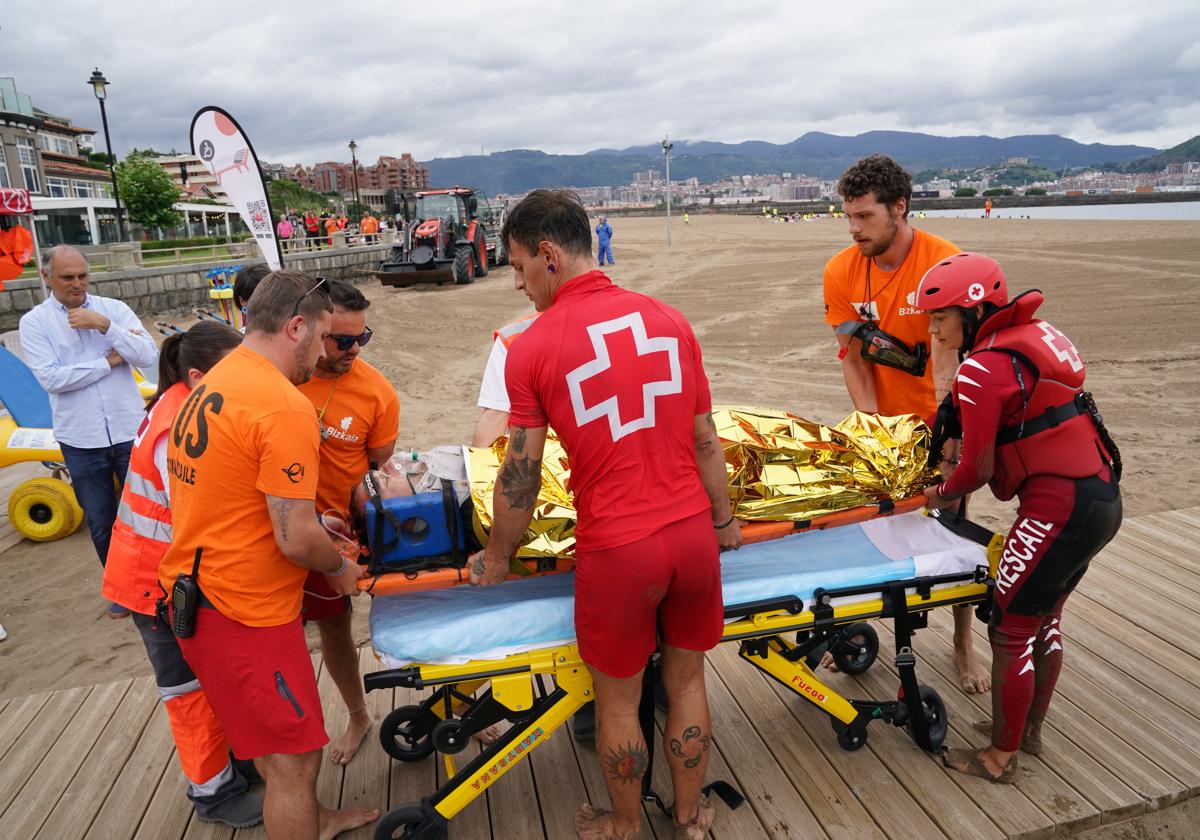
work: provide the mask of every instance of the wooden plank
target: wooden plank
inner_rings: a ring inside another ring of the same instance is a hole
[[[490,792],[477,797],[449,823],[449,837],[453,840],[489,840],[492,836],[489,809]],[[465,750],[454,756],[456,772],[480,755],[481,747],[476,740],[470,739]],[[427,761],[435,762],[439,788],[447,779],[445,764],[440,753],[435,752]],[[497,782],[496,787],[508,781],[507,776]]]
[[[121,769],[102,806],[89,826],[84,826],[84,836],[90,840],[108,840],[133,837],[169,763],[174,760],[173,741],[165,710],[156,707],[136,744],[134,751]]]
[[[1022,754],[1018,758],[1020,769],[1014,787],[1039,809],[1059,831],[1066,830],[1074,832],[1099,825],[1101,821],[1100,811],[1044,763],[1036,758]],[[973,724],[978,720],[991,718],[974,701],[980,696],[963,693],[956,668],[947,673],[937,670],[922,657],[919,663],[917,675],[919,682],[936,690],[946,707],[948,721],[957,735],[973,749],[983,748],[990,743],[990,737],[976,730]],[[885,650],[895,649],[891,631],[881,627],[880,638],[881,648]],[[898,680],[898,674],[890,658],[885,655],[877,666],[882,663]],[[932,641],[935,637],[926,634],[924,642]]]
[[[493,836],[506,837],[542,838],[544,834],[540,812],[537,807],[538,796],[528,757],[507,772],[500,782],[490,788],[488,794],[491,831]],[[552,733],[564,737],[569,724]],[[501,731],[510,730],[509,724],[501,724]],[[540,743],[529,757],[543,749]]]
[[[130,757],[134,752],[158,701],[158,690],[150,676],[135,681],[101,733],[95,746],[48,815],[37,836],[46,840],[72,840],[83,837],[92,824]]]
[[[3,717],[0,717],[0,762],[4,759],[8,751],[25,732],[52,695],[51,691],[15,699],[6,705]]]
[[[1101,555],[1092,561],[1093,566],[1099,564],[1132,578],[1136,583],[1148,577],[1160,578],[1177,588],[1182,588],[1194,593],[1200,593],[1200,574],[1189,571],[1185,568],[1148,551],[1131,542],[1124,542],[1119,545],[1110,544]]]
[[[1043,728],[1043,754],[1038,760],[1064,780],[1099,812],[1102,822],[1112,818],[1126,819],[1146,812],[1146,799],[1123,782],[1107,768],[1082,750],[1055,728],[1051,717]],[[940,675],[947,690],[942,692],[943,699],[952,698],[955,692],[976,710],[971,720],[967,720],[967,711],[963,710],[961,722],[951,717],[952,724],[962,733],[975,719],[990,720],[992,715],[991,694],[965,695],[958,686],[958,673],[951,656],[930,656],[929,644],[925,643],[918,680],[928,681],[926,674],[932,671]],[[923,634],[926,639],[935,640],[949,652],[953,636],[937,627]],[[990,652],[986,645],[976,645],[985,666],[990,665]],[[1027,765],[1032,759],[1022,754],[1020,761]]]
[[[1195,538],[1180,535],[1149,518],[1124,521],[1116,539],[1133,542],[1151,551],[1168,553],[1170,559],[1194,572],[1200,566],[1200,557],[1197,557]]]
[[[1151,807],[1163,807],[1186,797],[1187,787],[1121,737],[1120,733],[1130,734],[1130,726],[1103,706],[1112,701],[1106,693],[1094,688],[1095,697],[1082,696],[1078,688],[1061,679],[1047,719],[1076,744],[1114,772],[1128,785],[1151,802]],[[930,627],[938,626],[944,636],[950,629],[951,618],[933,615],[930,621]],[[985,644],[981,632],[976,628],[978,646]],[[1089,712],[1080,706],[1078,700],[1088,707]],[[1109,726],[1115,727],[1117,731],[1110,731]],[[1099,715],[1098,720],[1089,711]]]
[[[0,767],[0,816],[4,813],[53,747],[91,691],[91,687],[80,687],[52,693],[31,723],[13,744]]]
[[[1130,559],[1128,553],[1133,550],[1118,547],[1114,550],[1107,549],[1089,566],[1089,573],[1101,571],[1119,576],[1130,585],[1141,587],[1172,603],[1194,612],[1200,610],[1200,593],[1182,584],[1190,577],[1194,585],[1200,588],[1200,575],[1192,575],[1176,568],[1163,569],[1161,561],[1157,568],[1147,569]]]
[[[1200,528],[1196,527],[1194,515],[1185,511],[1167,511],[1147,516],[1147,521],[1177,536],[1194,541],[1200,538]]]
[[[182,837],[194,812],[191,802],[186,798],[187,780],[179,766],[177,755],[172,747],[169,760],[132,839],[135,840],[175,840]]]
[[[759,718],[738,705],[739,691],[723,680],[718,666],[727,672],[733,686],[754,680],[750,667],[743,662],[729,660],[720,647],[710,654],[706,676],[709,712],[713,722],[713,739],[731,775],[729,779],[747,799],[744,808],[753,810],[771,838],[792,836],[867,839],[884,838],[881,831],[827,762],[813,762],[802,769],[780,759],[779,752],[768,748],[769,743],[793,744],[807,740],[781,702],[773,701],[770,705],[776,719],[786,719],[786,726],[773,726],[773,720]],[[799,787],[808,787],[812,797],[828,813],[830,800],[841,804],[840,818],[824,825],[820,812],[815,813],[806,802]],[[772,735],[769,740],[763,739],[757,727],[766,727]],[[757,688],[766,700],[770,700],[760,683]],[[733,651],[732,643],[721,647]]]
[[[332,741],[342,735],[348,720],[348,711],[327,669],[320,665],[314,664],[314,670],[321,699],[325,728],[330,737],[330,743],[325,745],[322,752],[316,790],[318,800],[328,807],[336,807],[341,800],[344,771],[342,766],[333,764],[329,758]]]
[[[869,804],[856,797],[860,786],[840,774],[838,768],[821,752],[790,711],[788,702],[770,690],[764,675],[738,656],[735,644],[720,645],[708,655],[713,667],[708,678],[708,693],[713,716],[713,730],[743,792],[772,837],[810,837],[825,833],[832,838],[870,838],[888,836],[887,828],[903,829],[903,836],[937,837],[937,829],[911,800],[897,805],[901,826],[888,819],[881,828],[868,812]],[[881,776],[892,779],[876,761],[853,775],[868,786]],[[820,733],[824,741],[830,741],[829,733]]]
[[[1022,793],[1010,786],[999,786],[982,779],[969,777],[944,767],[939,759],[920,750],[903,729],[881,723],[872,726],[867,747],[886,759],[899,781],[946,833],[957,838],[968,833],[1028,840],[1044,840],[1054,834],[1054,823]],[[869,696],[881,698],[896,697],[897,679],[883,668],[874,668],[856,679]],[[948,748],[969,746],[951,729],[945,741]]]
[[[1169,602],[1109,571],[1101,568],[1094,568],[1084,575],[1076,590],[1092,598],[1144,630],[1194,656],[1200,656],[1200,622],[1195,622],[1195,612]]]
[[[389,758],[389,779],[387,809],[419,804],[424,798],[433,794],[437,788],[437,776],[436,763],[440,760],[432,756],[416,763],[399,762]],[[419,703],[422,695],[415,690],[397,687],[394,691],[394,703],[396,708]],[[382,750],[378,743],[374,748]]]
[[[588,799],[569,724],[551,733],[528,757],[535,786],[544,835],[549,840],[561,837],[570,838],[574,833],[574,816],[580,805]],[[552,688],[552,679],[545,677],[547,688]]]
[[[382,750],[377,736],[379,723],[392,708],[394,690],[388,689],[374,691],[366,696],[367,708],[374,722],[372,730],[365,738],[357,754],[345,770],[339,808],[377,808],[382,815],[387,806],[390,757]],[[366,840],[374,835],[374,824],[369,824],[353,831],[339,835],[348,840]],[[375,660],[369,647],[360,649],[360,673],[366,673],[375,667]],[[239,833],[237,840],[244,840]]]

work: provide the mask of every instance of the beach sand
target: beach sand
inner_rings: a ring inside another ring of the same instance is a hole
[[[1200,505],[1200,427],[1200,334],[1191,331],[1200,321],[1196,286],[1200,267],[1200,222],[1166,222],[928,219],[915,223],[961,246],[995,256],[1005,269],[1011,290],[1039,287],[1049,298],[1040,313],[1074,339],[1088,365],[1088,383],[1125,458],[1124,496],[1126,516]],[[695,325],[716,402],[783,408],[820,422],[836,423],[850,411],[830,330],[822,321],[821,271],[825,261],[849,242],[844,220],[773,224],[754,217],[707,216],[693,212],[689,227],[674,219],[674,247],[666,249],[664,219],[613,219],[615,264],[609,274],[622,285],[660,298],[681,310]],[[399,450],[468,440],[477,415],[475,400],[493,329],[531,310],[525,298],[512,290],[512,269],[500,267],[474,285],[388,289],[371,280],[361,286],[374,303],[368,317],[376,336],[363,354],[395,384],[402,404]],[[84,528],[65,540],[41,545],[23,542],[0,555],[0,620],[10,635],[0,646],[0,698],[145,674],[150,670],[132,622],[107,620],[99,593],[99,567]],[[1008,525],[1013,507],[995,502],[985,491],[974,498],[972,517],[999,529]],[[367,641],[367,599],[355,601],[355,638]]]

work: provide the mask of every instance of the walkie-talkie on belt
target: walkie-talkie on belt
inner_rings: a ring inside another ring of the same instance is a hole
[[[196,613],[201,596],[198,580],[198,570],[202,554],[202,547],[197,547],[191,574],[179,573],[172,589],[172,604],[171,629],[176,638],[187,639],[194,634],[196,626]]]

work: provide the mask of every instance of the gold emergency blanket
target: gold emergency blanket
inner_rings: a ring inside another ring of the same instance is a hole
[[[737,517],[746,520],[801,520],[882,500],[912,497],[934,481],[936,470],[925,467],[931,430],[915,415],[888,417],[855,412],[834,427],[824,426],[785,412],[759,408],[714,406],[713,419],[722,444],[730,477],[729,492]],[[565,451],[552,432],[548,435],[542,468],[542,486],[531,523],[517,557],[571,557],[574,553],[575,512],[568,489],[569,468]],[[492,525],[492,494],[507,442],[503,437],[488,448],[469,449],[469,473],[471,493],[482,541]]]

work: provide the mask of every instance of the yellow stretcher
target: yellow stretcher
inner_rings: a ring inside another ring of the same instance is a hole
[[[817,588],[803,595],[789,595],[746,603],[729,604],[730,585],[726,582],[726,624],[721,643],[737,643],[740,657],[828,714],[840,747],[854,751],[866,744],[869,723],[878,719],[905,729],[920,748],[936,752],[948,731],[945,707],[933,688],[918,684],[912,632],[925,626],[929,609],[973,603],[982,619],[990,608],[992,585],[1003,538],[951,514],[933,516],[959,539],[975,544],[980,564],[944,574],[920,575],[835,588]],[[445,839],[449,821],[547,739],[592,697],[592,682],[575,644],[569,642],[458,664],[411,663],[364,676],[367,691],[395,687],[433,690],[422,703],[394,709],[382,723],[380,735],[385,752],[400,761],[420,761],[437,750],[445,756],[448,781],[420,802],[393,809],[378,821],[375,838]],[[849,700],[821,680],[813,669],[827,649],[843,672],[856,675],[868,669],[877,657],[878,639],[870,619],[891,619],[894,623],[895,661],[900,677],[900,700]],[[466,747],[471,735],[505,720],[512,728],[465,766],[456,768],[452,757]],[[378,657],[394,661],[394,647],[376,620],[377,599],[372,608],[372,637]],[[462,589],[421,597],[452,598]]]

